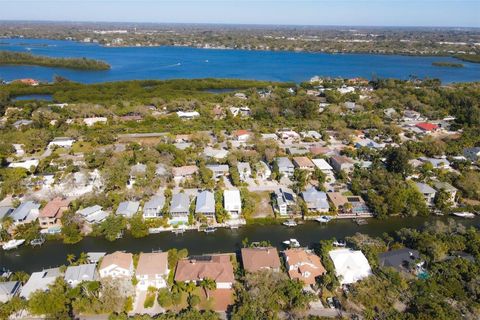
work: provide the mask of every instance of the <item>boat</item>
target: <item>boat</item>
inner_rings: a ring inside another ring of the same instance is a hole
[[[184,228],[178,228],[180,229],[175,229],[171,231],[176,235],[181,234],[182,234],[186,231],[185,230]]]
[[[355,219],[356,224],[360,226],[365,225],[369,224],[368,223],[367,220],[359,218],[360,219]]]
[[[325,215],[315,219],[315,221],[319,222],[320,223],[327,223],[329,222],[334,218],[330,216],[325,216]]]
[[[235,225],[230,225],[229,228],[233,230],[234,229],[238,229],[239,227],[239,225],[237,224],[233,224]]]
[[[338,241],[336,239],[333,243],[333,246],[338,247],[344,247],[346,246],[346,242],[344,241]]]
[[[203,230],[205,233],[212,233],[216,231],[217,229],[213,227],[208,227]]]
[[[2,245],[3,250],[9,250],[14,249],[21,245],[25,242],[25,239],[12,239],[14,240],[10,240]]]
[[[458,217],[467,218],[474,218],[475,216],[475,214],[470,212],[455,212],[452,214]]]
[[[43,245],[44,241],[45,243],[45,238],[43,237],[39,238],[37,238],[30,241],[30,245],[34,247],[35,246],[39,246]]]
[[[289,247],[292,248],[296,248],[300,247],[300,242],[299,244],[298,240],[294,239],[288,239],[290,240],[283,241],[283,245],[284,244]]]
[[[289,227],[293,227],[297,226],[297,223],[293,220],[288,220],[282,223],[285,226]]]

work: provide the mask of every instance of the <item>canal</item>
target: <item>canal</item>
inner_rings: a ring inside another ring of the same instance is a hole
[[[326,225],[321,225],[316,222],[307,222],[291,229],[281,225],[249,225],[235,230],[225,229],[219,229],[213,233],[207,234],[195,231],[188,231],[181,235],[176,235],[170,232],[165,232],[138,239],[127,237],[111,242],[101,238],[86,237],[79,243],[72,245],[64,244],[60,241],[47,241],[43,246],[34,248],[24,246],[12,251],[0,251],[0,267],[4,267],[13,271],[22,270],[29,272],[37,271],[45,268],[58,266],[66,263],[66,256],[71,253],[77,256],[82,252],[112,252],[118,250],[123,250],[134,253],[161,250],[165,251],[172,248],[187,248],[190,254],[197,254],[221,252],[232,252],[241,248],[242,240],[247,238],[251,241],[257,241],[268,240],[273,245],[281,249],[283,240],[295,238],[304,246],[311,246],[323,239],[330,239],[334,237],[340,240],[359,232],[373,236],[380,236],[383,232],[391,233],[403,228],[422,228],[426,222],[431,223],[438,221],[446,222],[449,218],[469,226],[480,226],[480,215],[473,219],[463,219],[447,217],[436,217],[392,218],[385,220],[369,219],[367,225],[359,226],[350,220],[335,220]]]

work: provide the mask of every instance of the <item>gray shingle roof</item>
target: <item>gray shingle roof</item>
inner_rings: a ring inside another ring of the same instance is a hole
[[[92,281],[96,280],[96,264],[82,264],[84,265],[73,266],[69,266],[66,270],[64,278],[66,282],[73,281],[79,281],[77,282],[86,281]]]
[[[18,207],[11,213],[11,216],[14,221],[21,221],[25,219],[29,214],[31,210],[38,209],[40,208],[40,204],[38,204],[32,201],[28,201],[23,203]]]
[[[203,191],[197,196],[196,203],[196,208],[195,212],[198,213],[214,214],[215,212],[215,204],[214,195],[212,192],[208,191]]]
[[[189,212],[190,200],[188,196],[184,193],[177,193],[179,194],[174,194],[172,197],[170,209],[170,213],[178,213]]]
[[[117,214],[122,215],[129,217],[133,216],[138,210],[139,208],[140,203],[136,201],[126,201],[120,203],[116,211]]]

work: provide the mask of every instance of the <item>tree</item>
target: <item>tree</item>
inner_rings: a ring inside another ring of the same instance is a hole
[[[124,217],[122,216],[109,215],[101,224],[100,226],[101,232],[105,237],[108,241],[114,241],[123,230],[125,229],[126,225],[126,221]]]
[[[130,226],[130,231],[133,237],[135,238],[139,238],[146,237],[149,233],[148,227],[146,223],[144,222],[143,217],[141,213],[136,213],[138,214],[133,215],[129,222]]]
[[[391,172],[397,173],[401,174],[404,178],[408,176],[412,171],[412,167],[409,163],[410,157],[408,150],[399,146],[398,148],[392,148],[387,150],[386,161],[386,168]]]
[[[71,266],[74,263],[75,259],[75,255],[73,254],[68,254],[66,259],[67,259],[68,262]]]
[[[203,278],[199,285],[202,287],[206,295],[207,299],[209,299],[209,290],[214,290],[216,287],[216,283],[215,281],[211,279],[205,278],[204,280]]]
[[[56,319],[65,319],[70,318],[70,301],[67,297],[66,290],[67,292],[67,286],[62,277],[57,279],[50,287],[48,291],[35,291],[30,297],[28,303],[28,309],[32,314],[39,315],[44,315]]]
[[[158,303],[161,307],[166,308],[170,307],[172,304],[173,303],[172,298],[170,291],[166,288],[162,288],[161,290],[160,288],[157,294],[157,299]]]

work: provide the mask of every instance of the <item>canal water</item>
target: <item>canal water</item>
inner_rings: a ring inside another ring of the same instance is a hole
[[[32,78],[44,81],[52,81],[56,75],[78,82],[89,83],[125,80],[190,78],[230,78],[297,82],[305,81],[316,75],[335,77],[362,77],[370,79],[375,76],[386,78],[408,79],[412,75],[422,78],[437,78],[446,83],[480,81],[480,64],[469,63],[448,57],[411,56],[364,54],[334,54],[299,52],[230,50],[205,49],[182,47],[105,47],[97,45],[77,42],[40,39],[1,39],[0,49],[56,57],[83,57],[105,61],[111,65],[111,70],[101,71],[73,70],[58,68],[31,66],[0,66],[0,78],[8,81],[21,78]],[[462,62],[464,68],[433,67],[432,62]]]
[[[242,240],[246,238],[250,241],[261,241],[266,240],[278,248],[282,248],[282,241],[292,238],[298,239],[302,246],[313,246],[321,240],[334,238],[341,240],[358,232],[374,236],[381,236],[384,232],[391,233],[404,228],[422,228],[426,222],[431,223],[438,221],[447,222],[447,217],[416,217],[412,218],[392,218],[385,220],[369,219],[367,225],[359,226],[350,220],[335,220],[325,225],[321,225],[316,222],[307,222],[294,228],[290,228],[280,225],[249,225],[235,230],[225,229],[219,229],[213,233],[207,234],[195,231],[188,231],[181,235],[176,235],[170,232],[149,235],[148,237],[136,239],[127,237],[111,242],[101,238],[88,237],[73,245],[64,244],[60,241],[47,241],[43,246],[34,248],[24,246],[12,251],[0,251],[0,266],[12,270],[23,270],[29,272],[40,270],[44,268],[58,266],[66,263],[66,255],[71,254],[78,255],[82,252],[112,252],[118,250],[123,250],[134,253],[161,250],[165,251],[171,248],[187,248],[190,254],[197,254],[223,252],[234,252],[241,248]],[[480,226],[480,215],[473,219],[454,219],[468,226]]]

